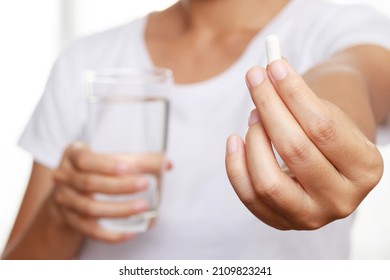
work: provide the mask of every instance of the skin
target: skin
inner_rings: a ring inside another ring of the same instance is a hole
[[[375,136],[375,121],[367,98],[368,90],[366,84],[362,82],[361,75],[348,67],[331,63],[317,67],[305,75],[307,82],[294,71],[284,59],[271,64],[268,69],[254,68],[248,72],[247,78],[253,100],[256,105],[256,109],[251,116],[245,143],[237,136],[230,136],[227,145],[226,165],[229,177],[238,195],[251,212],[264,222],[276,228],[284,230],[292,229],[305,230],[317,229],[334,220],[346,217],[352,213],[367,194],[378,182],[382,173],[383,165],[380,154],[372,141]],[[280,169],[272,150],[271,141],[293,175],[289,176]],[[253,78],[263,75],[264,79],[261,83],[253,83]],[[357,114],[353,107],[359,108],[363,113]],[[318,93],[323,93],[326,100],[319,97]],[[343,111],[337,103],[345,106]],[[371,117],[365,120],[362,115]],[[283,66],[286,72],[280,72]],[[347,84],[345,88],[338,85]],[[318,89],[315,94],[312,88]],[[349,99],[354,101],[350,104]]]
[[[283,59],[275,62],[266,69],[255,67],[249,70],[246,77],[249,90],[256,107],[251,116],[245,142],[237,135],[230,136],[227,142],[226,169],[230,180],[238,196],[250,211],[264,222],[278,229],[316,229],[332,221],[348,216],[359,204],[380,179],[383,168],[382,159],[374,143],[376,125],[382,121],[389,111],[390,93],[390,52],[379,47],[363,45],[344,50],[301,76]],[[99,217],[120,217],[144,211],[148,207],[140,201],[131,201],[115,204],[94,201],[92,196],[95,192],[118,193],[134,193],[147,187],[142,174],[156,166],[155,162],[140,157],[136,160],[92,153],[84,144],[74,143],[67,148],[57,170],[51,170],[35,162],[24,199],[7,247],[3,257],[10,259],[68,259],[76,256],[85,237],[93,238],[110,243],[124,242],[134,236],[112,233],[100,228],[96,222]],[[164,11],[150,15],[145,36],[147,47],[155,65],[172,68],[176,82],[183,84],[198,82],[212,77],[229,67],[237,60],[255,34],[287,4],[287,0],[251,0],[243,1],[233,0],[183,0]],[[292,172],[291,176],[281,171],[271,150],[271,141]],[[168,163],[165,169],[173,167]]]

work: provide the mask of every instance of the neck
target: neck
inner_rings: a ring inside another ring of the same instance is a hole
[[[252,39],[287,4],[290,0],[179,0],[176,4],[161,12],[152,13],[149,17],[145,33],[146,42],[150,54],[155,65],[172,69],[177,83],[191,83],[209,79],[226,69],[240,57]]]
[[[288,0],[203,0],[180,0],[176,6],[177,11],[181,16],[183,27],[195,31],[207,31],[215,33],[221,33],[228,32],[239,29],[245,29],[258,30],[268,22],[290,1]]]

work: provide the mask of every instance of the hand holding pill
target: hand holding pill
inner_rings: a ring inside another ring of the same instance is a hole
[[[333,74],[327,64],[305,75],[313,88],[320,89],[314,92],[303,77],[297,73],[281,55],[277,37],[273,35],[267,38],[267,52],[269,63],[266,69],[254,67],[247,72],[246,81],[256,109],[251,112],[245,144],[240,137],[235,135],[230,137],[227,144],[226,167],[229,178],[236,192],[242,201],[254,215],[267,224],[276,228],[286,230],[290,229],[307,230],[317,229],[337,219],[343,218],[351,214],[368,193],[378,182],[382,173],[381,157],[376,147],[365,135],[371,134],[356,124],[342,107],[342,102],[338,105],[330,92],[334,89],[328,82],[330,75],[342,74],[346,76],[345,82],[354,86],[352,75],[346,74],[337,67]],[[284,169],[279,166],[272,147],[276,149],[286,165]]]

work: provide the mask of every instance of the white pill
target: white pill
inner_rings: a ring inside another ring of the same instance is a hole
[[[266,48],[268,64],[270,64],[274,61],[282,58],[281,53],[279,41],[278,36],[274,34],[267,36],[266,41]]]

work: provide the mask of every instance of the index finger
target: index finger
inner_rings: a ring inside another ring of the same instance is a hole
[[[254,67],[249,70],[247,74],[247,80],[252,99],[256,106],[259,117],[268,137],[281,157],[290,169],[300,183],[304,186],[311,186],[305,190],[311,194],[315,193],[321,193],[328,188],[329,177],[328,174],[332,174],[336,171],[333,166],[321,152],[312,142],[296,119],[280,97],[270,80],[265,70],[259,67]],[[256,83],[253,78],[262,80]],[[256,156],[262,155],[261,153]]]
[[[170,169],[171,163],[166,161],[165,154],[162,152],[156,152],[154,153],[129,153],[117,154],[112,156],[117,160],[131,167],[131,171],[134,173],[158,173],[165,169]]]
[[[70,161],[72,166],[77,169],[82,171],[89,172],[93,172],[105,174],[110,175],[115,175],[127,173],[131,166],[126,162],[122,160],[116,158],[107,154],[101,154],[95,153],[89,149],[89,148],[85,143],[81,142],[75,142],[66,149],[64,153],[64,158]]]
[[[284,103],[313,143],[340,172],[350,178],[354,178],[356,175],[354,171],[356,166],[365,166],[367,163],[367,158],[362,159],[361,154],[361,150],[371,150],[373,146],[364,135],[360,129],[352,121],[348,115],[344,113],[341,109],[332,103],[321,99],[310,88],[302,77],[291,67],[287,61],[282,58],[273,62],[267,69],[271,80],[278,94]],[[330,75],[325,79],[329,82],[334,81],[328,77],[334,77],[333,71],[327,71],[332,73],[321,73],[320,79],[324,79],[324,75]],[[322,81],[321,88],[325,94],[330,94],[324,91],[331,91],[334,86],[328,87]],[[336,96],[337,100],[349,100],[342,96]],[[349,94],[347,87],[344,94]]]

